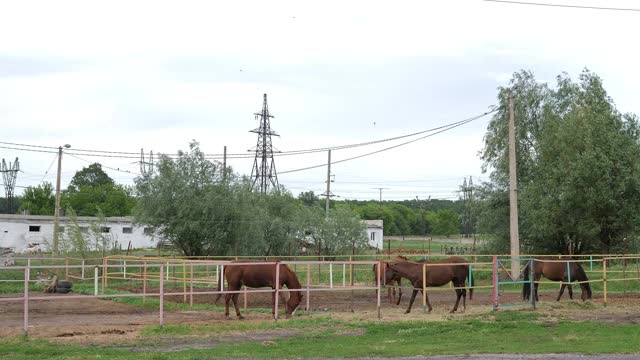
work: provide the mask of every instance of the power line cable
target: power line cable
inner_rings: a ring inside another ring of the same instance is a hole
[[[388,147],[375,151],[344,159],[332,162],[334,164],[345,162],[372,155],[393,149],[402,146],[424,139],[455,128],[463,125],[488,115],[497,111],[500,108],[496,108],[491,111],[466,120],[463,122],[457,122],[450,126],[433,133],[408,141]],[[313,169],[327,166],[326,162],[325,164],[321,164],[292,170],[285,171],[281,171],[280,174],[290,173]]]
[[[478,119],[496,111],[495,109],[485,113],[461,120],[440,126],[408,134],[388,138],[358,143],[319,148],[293,150],[274,153],[274,156],[284,156],[297,155],[334,150],[339,150],[371,145],[407,138],[439,130]],[[84,156],[133,159],[139,159],[141,153],[137,152],[111,151],[109,150],[83,149],[78,149],[74,148],[64,153]],[[6,142],[0,142],[0,144],[58,150],[55,147]],[[250,154],[242,153],[231,154],[227,153],[227,159],[252,159],[254,156]],[[212,159],[217,159],[222,158],[225,154],[205,154],[205,158]],[[9,149],[31,151],[37,151],[32,149],[9,148]],[[177,155],[162,154],[171,158],[177,157]],[[40,151],[43,152],[54,152],[52,151]]]
[[[481,1],[489,2],[509,4],[516,5],[521,5],[544,6],[548,7],[571,8],[597,10],[623,11],[640,12],[640,9],[636,8],[627,8],[605,7],[591,6],[581,5],[559,4],[548,3],[526,2],[522,1],[500,0],[483,0]]]
[[[58,156],[57,152],[55,156],[54,157],[54,158],[46,171],[43,176],[39,183],[40,184],[42,184],[44,180],[44,179],[50,170],[53,164],[57,158]]]
[[[100,163],[101,167],[103,167],[111,170],[125,173],[133,175],[141,175],[141,174],[129,171],[130,170],[121,170],[118,168],[116,168],[110,167]],[[65,154],[80,160],[83,161],[94,164],[95,162],[81,158],[73,154],[65,152]]]

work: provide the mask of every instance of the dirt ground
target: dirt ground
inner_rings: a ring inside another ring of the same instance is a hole
[[[29,306],[29,336],[83,344],[134,343],[143,327],[159,324],[159,311],[155,309],[145,309],[114,301],[89,298],[85,299],[47,300],[31,300]],[[594,300],[586,303],[576,300],[569,304],[567,293],[560,303],[555,302],[556,292],[543,292],[538,311],[561,318],[619,323],[629,323],[640,324],[640,294],[631,294],[610,296],[608,306],[603,306],[602,298],[596,295]],[[424,313],[418,296],[410,314],[404,314],[410,296],[405,292],[400,306],[391,305],[383,299],[381,311],[382,321],[414,320],[439,321],[462,318],[483,314],[491,314],[491,292],[475,292],[473,300],[467,300],[467,308],[465,313],[448,314],[456,300],[453,290],[439,291],[429,291],[429,297],[434,308],[432,313]],[[351,300],[351,290],[339,292],[318,291],[310,294],[310,316],[330,316],[338,319],[377,321],[374,291],[355,291]],[[164,324],[205,324],[228,323],[237,321],[231,309],[232,319],[226,320],[222,311],[164,311]],[[0,307],[0,337],[22,335],[23,319],[22,302],[1,302]],[[248,341],[267,341],[294,335],[297,330],[285,329],[274,329],[267,332],[244,332],[242,336]],[[271,296],[267,294],[249,294],[247,301],[248,308],[270,308]],[[249,312],[244,314],[247,322],[273,321],[269,313]],[[503,304],[520,302],[520,293],[502,293],[499,300]],[[209,295],[194,296],[194,304],[212,304],[216,297]],[[183,302],[182,296],[173,297],[167,296],[166,301]],[[306,304],[305,296],[298,311],[303,311]],[[241,313],[244,307],[242,294],[239,298]],[[144,346],[137,346],[134,350],[145,350]],[[49,296],[64,297],[64,294],[52,294]],[[211,341],[225,341],[223,337]],[[183,346],[174,342],[176,349]]]

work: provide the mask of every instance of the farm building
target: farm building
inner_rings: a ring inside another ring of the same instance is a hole
[[[380,250],[383,248],[384,241],[383,240],[383,220],[364,220],[369,241],[370,246]]]
[[[19,253],[24,252],[27,248],[29,243],[39,244],[44,250],[48,249],[53,240],[54,216],[0,214],[0,247],[10,248]],[[127,248],[130,242],[132,248],[151,248],[156,246],[159,239],[151,235],[150,229],[134,225],[132,217],[107,217],[101,224],[97,217],[76,217],[80,233],[88,234],[93,229],[97,229],[114,243],[123,248]],[[63,237],[68,232],[71,226],[75,226],[70,218],[62,216],[59,223],[60,232]]]

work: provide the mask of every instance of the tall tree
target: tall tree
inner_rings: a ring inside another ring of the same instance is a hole
[[[527,250],[538,252],[567,252],[567,244],[572,243],[575,251],[608,251],[636,229],[640,207],[640,168],[636,160],[640,154],[638,122],[636,116],[620,114],[605,90],[599,77],[585,69],[580,76],[579,82],[573,82],[567,74],[558,75],[555,91],[535,81],[532,74],[525,72],[515,73],[512,82],[516,105],[518,188],[520,204],[520,225],[522,241]],[[504,210],[509,204],[499,200],[506,197],[508,175],[507,158],[506,114],[502,110],[492,119],[487,132],[483,157],[487,168],[494,168],[491,177],[494,186],[485,188],[484,200],[495,205],[479,213],[481,224],[489,224],[496,214],[508,214]],[[500,234],[501,241],[507,240],[502,223],[494,221],[495,229],[494,234]],[[507,89],[499,89],[500,104],[506,103]]]
[[[83,187],[94,187],[111,185],[115,185],[115,182],[102,170],[102,166],[98,163],[95,163],[88,166],[77,172],[72,179],[69,186],[68,191],[75,191]]]
[[[53,215],[55,206],[55,197],[52,184],[47,182],[32,188],[32,186],[26,188],[23,193],[21,205],[18,211],[28,210],[30,214],[37,215]]]
[[[72,208],[78,216],[96,216],[101,212],[106,216],[126,216],[131,215],[132,210],[135,205],[135,201],[132,188],[116,184],[102,169],[100,164],[95,163],[77,172],[72,179],[68,188],[63,195],[63,206],[67,208]]]

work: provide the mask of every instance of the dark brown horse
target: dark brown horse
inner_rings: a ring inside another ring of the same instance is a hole
[[[467,264],[467,260],[457,257],[450,257],[450,258],[434,261],[423,261],[419,262],[401,261],[390,263],[390,269],[401,276],[408,279],[412,284],[414,289],[411,297],[409,305],[405,313],[409,313],[418,291],[422,292],[423,282],[423,264],[432,265],[426,268],[426,287],[441,286],[452,281],[457,296],[455,305],[450,312],[453,313],[457,310],[461,297],[463,300],[463,309],[466,309],[466,289],[464,289],[467,276],[471,275]],[[428,295],[426,295],[426,302],[428,307],[428,311],[432,312],[432,307],[429,300]],[[470,288],[470,300],[472,300],[473,288]],[[449,265],[439,265],[435,266],[435,264],[451,264]]]
[[[571,260],[569,258],[542,257],[544,258],[534,259],[533,278],[534,282],[540,281],[542,276],[552,281],[559,281],[563,282],[560,289],[557,299],[559,301],[566,287],[568,286],[569,297],[573,300],[573,292],[570,283],[576,281],[580,282],[584,281],[588,281],[585,271],[579,263],[575,262],[555,262],[536,261],[539,260]],[[579,283],[582,290],[581,299],[584,301],[592,298],[592,291],[589,283]],[[531,288],[529,283],[525,283],[522,292],[523,300],[529,301],[531,293]],[[527,264],[524,270],[524,280],[527,281],[530,277],[530,264]],[[535,289],[536,301],[539,301],[538,290],[538,283],[535,283]]]
[[[396,283],[398,288],[398,299],[395,305],[399,305],[401,300],[402,294],[401,281],[402,277],[390,269],[389,265],[391,262],[402,261],[406,261],[409,259],[399,255],[390,261],[384,260],[380,261],[382,265],[380,271],[378,271],[378,264],[373,264],[374,280],[376,284],[379,278],[382,286],[383,285],[389,286],[388,291],[388,300],[390,304],[393,304],[395,300],[396,290],[396,285],[393,284]],[[382,271],[384,271],[384,279],[383,276]],[[376,291],[376,297],[377,295],[377,289]]]
[[[243,286],[255,288],[268,287],[275,289],[276,281],[276,266],[279,266],[279,288],[285,286],[289,289],[301,289],[301,285],[297,278],[296,274],[285,264],[281,264],[276,260],[273,264],[241,265],[228,264],[224,268],[224,275],[226,278],[228,286],[227,291],[238,291]],[[289,300],[285,302],[285,312],[287,318],[296,310],[302,299],[302,293],[298,291],[290,291]],[[239,319],[244,319],[240,313],[238,303],[239,292],[225,295],[225,316],[229,318],[229,304],[232,299],[235,308],[236,314]],[[273,306],[272,313],[275,314],[275,291],[272,295]],[[219,294],[216,299],[217,303],[222,294]],[[246,263],[249,261],[239,261],[238,262]],[[220,290],[220,284],[217,289]],[[282,292],[280,292],[282,300]]]

